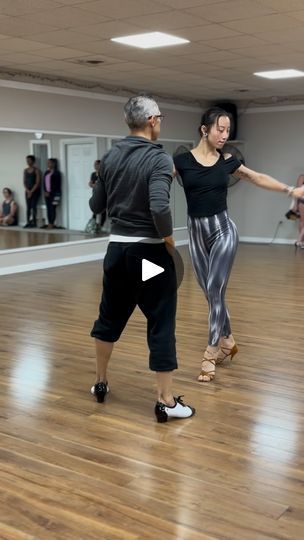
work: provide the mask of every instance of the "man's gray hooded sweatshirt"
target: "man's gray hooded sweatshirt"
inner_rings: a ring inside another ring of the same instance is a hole
[[[116,235],[146,237],[151,238],[163,238],[172,234],[172,219],[169,204],[170,193],[173,171],[173,160],[163,149],[161,145],[142,137],[131,135],[120,141],[103,157],[101,165],[101,178],[95,185],[92,196],[89,202],[91,210],[96,214],[100,213],[106,209],[111,222],[111,233]]]

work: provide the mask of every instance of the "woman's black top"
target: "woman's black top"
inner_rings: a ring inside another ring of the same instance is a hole
[[[9,202],[3,201],[2,206],[2,213],[4,217],[6,217],[10,215],[11,211],[11,206],[14,201],[11,199]],[[18,221],[17,215],[17,211],[13,217],[13,221],[12,225],[17,225],[17,219]]]
[[[32,190],[32,189],[36,183],[36,169],[33,170],[35,171],[29,172],[26,168],[25,170],[24,179],[25,183],[25,187],[30,190]]]
[[[220,152],[218,159],[214,165],[208,166],[204,166],[197,161],[191,152],[186,152],[175,157],[174,161],[176,169],[182,180],[183,185],[187,201],[189,217],[208,217],[219,213],[227,209],[227,191],[229,175],[234,172],[241,166],[241,162],[233,156],[226,159]]]

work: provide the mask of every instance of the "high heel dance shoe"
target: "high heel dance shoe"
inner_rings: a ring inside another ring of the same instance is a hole
[[[156,417],[158,423],[162,423],[166,422],[170,418],[177,418],[182,419],[191,417],[196,413],[194,408],[184,404],[181,398],[184,396],[174,397],[175,406],[169,406],[163,403],[158,401],[155,406],[154,410]]]
[[[109,391],[109,387],[107,381],[106,383],[102,382],[99,382],[92,386],[90,390],[91,394],[95,396],[98,403],[103,403],[107,394]]]
[[[238,350],[238,348],[236,344],[235,344],[231,347],[227,347],[221,346],[217,356],[216,362],[216,366],[222,364],[227,358],[228,360],[229,356],[232,362],[233,357],[237,354]]]
[[[217,359],[213,357],[209,357],[205,356],[206,354],[206,350],[203,357],[201,368],[201,371],[197,379],[200,382],[209,382],[213,380],[215,376],[215,366],[217,362]]]

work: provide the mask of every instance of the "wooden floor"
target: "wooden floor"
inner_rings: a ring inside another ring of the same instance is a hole
[[[59,229],[50,230],[30,229],[23,230],[22,228],[8,227],[0,227],[0,250],[14,249],[60,243],[65,242],[75,242],[75,241],[88,239],[107,236],[109,234],[101,233],[97,235],[89,234],[79,231],[74,231]]]
[[[94,377],[94,351],[89,332],[98,308],[101,273],[99,262],[1,277],[0,283],[1,310],[0,435],[1,471],[0,540],[145,540],[302,540],[304,536],[304,449],[303,277],[304,250],[295,252],[293,247],[241,245],[230,283],[228,298],[235,336],[240,350],[232,364],[218,369],[215,382],[204,385],[195,382],[207,336],[207,313],[205,301],[195,281],[185,249],[185,277],[179,292],[177,338],[180,366],[175,378],[175,391],[197,408],[197,415],[188,420],[157,424],[153,415],[155,390],[154,375],[148,371],[144,320],[139,312],[134,313],[125,334],[115,349],[109,379],[111,391],[105,404],[97,404],[88,392]]]

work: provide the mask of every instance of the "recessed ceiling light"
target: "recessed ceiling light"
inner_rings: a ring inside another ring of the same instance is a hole
[[[142,48],[144,49],[168,46],[189,43],[189,40],[188,40],[174,36],[160,32],[152,32],[150,33],[146,33],[127,36],[112,38],[111,41],[121,43],[127,45]]]
[[[285,69],[283,70],[275,70],[271,71],[259,72],[254,73],[254,75],[270,79],[282,79],[291,78],[302,77],[304,76],[304,72],[294,69]]]

